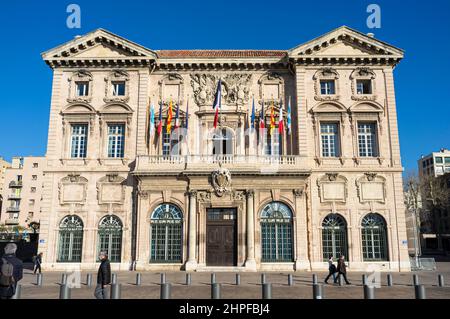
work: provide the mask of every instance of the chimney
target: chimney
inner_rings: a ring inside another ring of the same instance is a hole
[[[367,33],[367,36],[371,38],[374,38],[375,34],[374,36],[374,33]]]
[[[83,36],[79,35],[75,35],[75,37],[73,38],[78,39],[82,37]]]

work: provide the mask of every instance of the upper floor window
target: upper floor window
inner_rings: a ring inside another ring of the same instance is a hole
[[[321,139],[322,153],[322,157],[336,157],[340,156],[340,152],[338,124],[336,123],[321,123],[320,127],[321,131]]]
[[[112,82],[112,95],[115,96],[125,96],[125,81],[114,81],[116,82]]]
[[[89,82],[85,81],[78,81],[80,82],[76,82],[76,96],[81,97],[85,97],[89,95]]]
[[[441,157],[436,157],[435,160],[436,164],[442,164],[443,162],[443,158]]]
[[[377,144],[376,123],[358,123],[358,139],[359,157],[374,157],[378,156]]]
[[[281,153],[280,140],[280,135],[277,129],[275,129],[271,135],[268,131],[270,130],[267,130],[266,138],[266,142],[264,145],[264,154],[267,155],[280,155]]]
[[[36,187],[31,187],[31,193],[35,193],[36,191]]]
[[[75,158],[85,158],[86,156],[87,142],[87,128],[88,128],[87,124],[74,124],[73,126],[72,124],[72,129],[71,146],[70,157]]]
[[[331,95],[335,94],[335,81],[333,80],[321,80],[320,82],[320,86],[321,94],[324,95]]]
[[[22,175],[17,175],[17,181],[20,182],[22,181]]]
[[[33,181],[37,180],[37,175],[32,175],[32,180],[35,180]]]
[[[172,127],[171,132],[167,132],[167,126],[164,126],[162,130],[162,155],[164,156],[175,155],[179,155],[181,150],[179,146],[180,146],[179,142],[181,141],[181,137],[178,131]]]
[[[29,206],[34,206],[35,204],[35,200],[34,199],[30,199],[29,202]]]
[[[363,80],[357,80],[356,82],[357,94],[372,94],[372,81],[369,79],[365,79]]]
[[[123,158],[124,156],[125,133],[125,124],[108,124],[108,158]]]
[[[33,163],[33,168],[38,168],[39,166],[39,164],[37,163]]]
[[[450,157],[445,157],[445,164],[450,164]]]

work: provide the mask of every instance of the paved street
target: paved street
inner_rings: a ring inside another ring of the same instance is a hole
[[[434,299],[450,299],[450,262],[437,263],[437,270],[406,273],[392,273],[393,277],[394,287],[388,287],[386,279],[387,273],[381,273],[382,287],[375,290],[375,298],[390,299],[414,299],[413,274],[418,274],[420,283],[425,285],[427,298]],[[293,272],[294,286],[288,286],[288,273],[273,273],[266,273],[266,281],[273,284],[272,297],[288,299],[312,299],[312,272]],[[216,281],[222,284],[222,299],[261,299],[261,273],[241,273],[241,286],[235,286],[235,273],[216,273]],[[206,272],[192,273],[192,286],[185,286],[185,272],[166,273],[166,281],[172,283],[172,299],[210,299],[210,282],[211,274]],[[121,296],[125,299],[158,299],[160,295],[160,273],[142,273],[142,286],[135,286],[136,272],[117,272],[118,282],[122,284]],[[44,274],[42,287],[36,286],[36,277],[27,269],[22,282],[22,298],[43,299],[53,299],[59,297],[59,291],[62,274],[61,272],[49,272]],[[324,285],[324,299],[356,299],[363,298],[362,275],[361,271],[347,274],[351,285],[341,287],[332,284]],[[72,289],[71,295],[73,299],[92,299],[95,287],[96,274],[93,273],[93,287],[86,287],[86,272],[81,275],[81,287]],[[437,287],[437,274],[443,274],[448,287]],[[327,272],[316,272],[319,278],[319,282],[323,282]]]

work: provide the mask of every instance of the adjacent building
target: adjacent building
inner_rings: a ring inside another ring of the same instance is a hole
[[[45,157],[36,157],[31,156],[27,157],[13,157],[11,167],[6,169],[5,174],[3,188],[3,193],[4,202],[0,219],[0,223],[6,226],[7,228],[12,229],[16,226],[20,226],[21,228],[28,229],[32,223],[38,224],[39,220],[42,192],[43,172],[43,168],[45,164]],[[30,229],[34,232],[36,230]]]
[[[54,70],[40,228],[39,250],[44,252],[44,268],[57,270],[77,265],[84,269],[97,267],[99,250],[107,250],[114,269],[216,271],[325,270],[329,256],[345,255],[351,270],[365,270],[368,265],[377,265],[383,270],[409,271],[410,267],[408,253],[393,70],[403,57],[403,50],[344,26],[289,50],[152,50],[100,28],[43,53],[43,59]],[[285,126],[279,127],[280,116]]]
[[[0,158],[0,217],[1,215],[3,203],[3,191],[5,176],[6,169],[10,167],[11,165],[10,163],[6,161],[1,157]]]
[[[419,177],[437,177],[445,174],[446,173],[450,173],[450,151],[444,148],[437,152],[433,152],[427,156],[422,156],[418,161]]]

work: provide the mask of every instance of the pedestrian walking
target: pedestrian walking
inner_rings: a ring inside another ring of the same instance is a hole
[[[338,276],[336,279],[335,277],[334,283],[337,283],[337,279],[339,278],[340,275],[342,275],[347,285],[351,284],[350,283],[347,279],[346,275],[346,271],[345,256],[341,255],[338,260],[337,267]]]
[[[41,252],[36,256],[34,258],[34,264],[33,275],[34,273],[35,275],[38,270],[40,274],[41,272],[42,257],[43,253]]]
[[[95,291],[95,297],[98,299],[108,299],[108,292],[107,288],[111,283],[111,272],[110,263],[108,259],[108,256],[106,252],[100,252],[99,259],[100,257],[101,262],[98,270],[97,281],[97,285]]]
[[[10,299],[14,295],[16,291],[17,283],[22,279],[23,275],[23,262],[16,257],[17,245],[14,243],[8,243],[4,249],[4,254],[0,260],[0,299]]]
[[[333,257],[334,256],[330,255],[328,261],[328,268],[329,272],[327,277],[326,278],[324,282],[327,284],[328,284],[328,279],[329,281],[330,276],[333,276],[333,281],[336,282],[336,275],[337,269],[335,265],[334,264]]]

